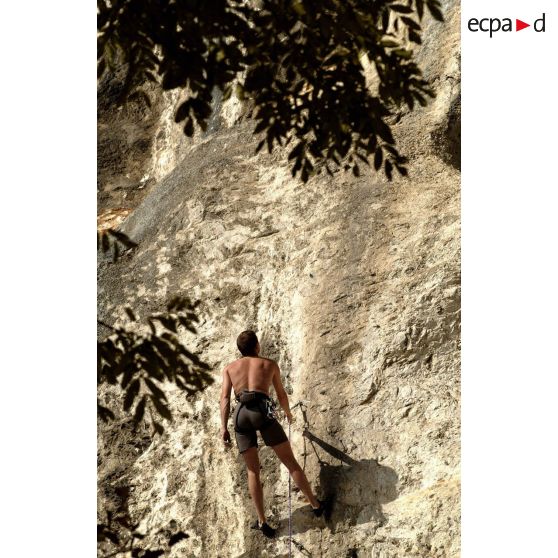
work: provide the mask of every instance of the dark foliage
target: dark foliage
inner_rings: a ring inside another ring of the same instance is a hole
[[[173,531],[163,528],[147,533],[140,533],[139,528],[139,523],[133,523],[126,508],[122,508],[115,513],[107,512],[105,522],[97,524],[97,542],[99,546],[99,551],[98,555],[102,558],[112,558],[118,556],[130,556],[134,558],[156,558],[168,555],[170,548],[181,541],[189,538],[188,534],[182,531]],[[145,544],[145,539],[165,539],[162,549],[159,542],[156,548]]]
[[[177,110],[175,120],[183,125],[185,134],[192,137],[196,125],[205,130],[212,112],[212,97],[215,89],[221,90],[225,99],[233,94],[251,101],[256,122],[255,133],[265,134],[257,149],[267,146],[270,153],[276,145],[292,145],[288,156],[292,163],[292,173],[305,181],[314,173],[342,167],[359,176],[359,161],[368,164],[371,158],[377,171],[382,167],[390,180],[394,169],[406,175],[406,159],[397,151],[388,118],[399,106],[406,105],[412,110],[416,104],[424,105],[433,94],[415,61],[412,46],[421,43],[421,23],[426,8],[436,20],[443,21],[440,0],[325,0],[318,2],[304,0],[98,0],[98,75],[123,62],[128,74],[119,102],[135,98],[150,102],[142,87],[147,82],[158,84],[165,90],[182,89],[187,96]],[[376,85],[366,83],[362,61],[366,55],[378,77]]]
[[[184,329],[196,334],[194,324],[199,321],[195,312],[197,305],[184,298],[176,297],[167,304],[167,312],[153,314],[147,320],[149,333],[138,333],[137,328],[133,330],[122,327],[113,327],[99,320],[99,324],[111,331],[110,335],[98,343],[97,385],[105,383],[119,386],[123,392],[122,406],[123,412],[132,413],[135,424],[141,423],[148,410],[155,431],[162,435],[164,430],[163,425],[154,418],[159,416],[170,421],[172,417],[165,394],[162,388],[165,382],[173,383],[189,396],[203,390],[215,381],[208,372],[210,367],[187,349],[180,341],[178,336],[179,330]],[[107,421],[115,418],[114,411],[98,401],[98,413],[101,420]],[[133,310],[127,307],[126,312],[131,321],[137,322],[137,318]]]

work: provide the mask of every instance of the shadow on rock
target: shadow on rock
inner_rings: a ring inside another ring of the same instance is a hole
[[[397,498],[397,490],[398,476],[392,468],[381,465],[374,459],[355,460],[347,454],[316,436],[306,429],[303,434],[311,443],[318,457],[320,465],[319,479],[322,498],[332,498],[331,518],[326,523],[334,532],[336,524],[353,525],[372,522],[378,527],[387,523],[382,510],[383,505]],[[293,511],[293,533],[301,533],[314,528],[326,520],[313,517],[311,506],[304,506]],[[339,465],[326,462],[320,456],[324,451],[330,456],[340,461]],[[281,527],[288,529],[288,518],[281,522]]]

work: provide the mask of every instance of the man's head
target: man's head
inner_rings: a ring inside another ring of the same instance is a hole
[[[259,341],[255,332],[251,330],[246,330],[239,335],[237,339],[237,346],[239,350],[243,356],[258,356],[260,349]]]

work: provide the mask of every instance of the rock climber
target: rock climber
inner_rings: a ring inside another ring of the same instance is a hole
[[[259,529],[266,537],[273,538],[276,530],[267,523],[264,511],[263,492],[260,480],[260,465],[257,448],[257,430],[266,445],[271,446],[281,461],[287,468],[294,481],[312,506],[315,516],[320,517],[324,512],[326,503],[317,499],[312,490],[305,474],[293,454],[290,443],[282,427],[275,416],[274,407],[269,395],[270,385],[274,387],[279,403],[284,411],[289,423],[293,422],[287,394],[282,384],[278,365],[275,361],[259,356],[260,346],[256,333],[249,330],[241,333],[237,339],[237,345],[242,357],[227,365],[222,372],[223,379],[220,402],[222,427],[221,434],[223,442],[228,445],[232,442],[228,429],[231,389],[233,388],[238,403],[233,416],[233,423],[237,445],[247,467],[249,492],[256,508],[258,518],[255,528]]]

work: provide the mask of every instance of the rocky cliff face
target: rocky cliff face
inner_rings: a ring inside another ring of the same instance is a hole
[[[146,529],[175,523],[191,536],[174,547],[169,557],[232,557],[287,556],[287,474],[268,447],[260,450],[266,509],[280,530],[278,539],[269,541],[248,527],[255,514],[247,490],[243,462],[236,450],[224,451],[219,436],[219,371],[237,356],[234,343],[237,333],[251,327],[261,335],[263,354],[278,361],[293,405],[301,400],[292,429],[293,448],[318,494],[336,497],[331,521],[316,520],[297,491],[293,493],[294,556],[399,558],[459,557],[460,544],[459,312],[460,308],[459,225],[459,7],[452,1],[445,6],[446,24],[428,23],[420,56],[426,75],[432,79],[438,96],[430,106],[402,116],[394,127],[404,153],[410,156],[410,178],[387,183],[383,177],[364,172],[360,178],[340,172],[333,178],[316,176],[305,185],[291,179],[283,153],[253,155],[257,141],[251,134],[252,124],[230,106],[218,114],[214,128],[202,138],[149,150],[142,167],[156,168],[160,157],[176,162],[164,177],[158,177],[130,207],[123,228],[140,246],[116,264],[100,263],[99,305],[102,318],[113,322],[123,319],[123,307],[129,303],[140,313],[161,308],[167,299],[179,293],[204,302],[204,316],[198,336],[184,337],[214,367],[217,383],[192,401],[177,391],[168,394],[175,419],[160,439],[133,435],[124,420],[99,429],[99,500],[102,507],[113,505],[119,482],[132,486],[127,502],[131,513]],[[100,191],[117,176],[108,170],[101,181]],[[114,209],[108,203],[105,195],[99,208]]]

